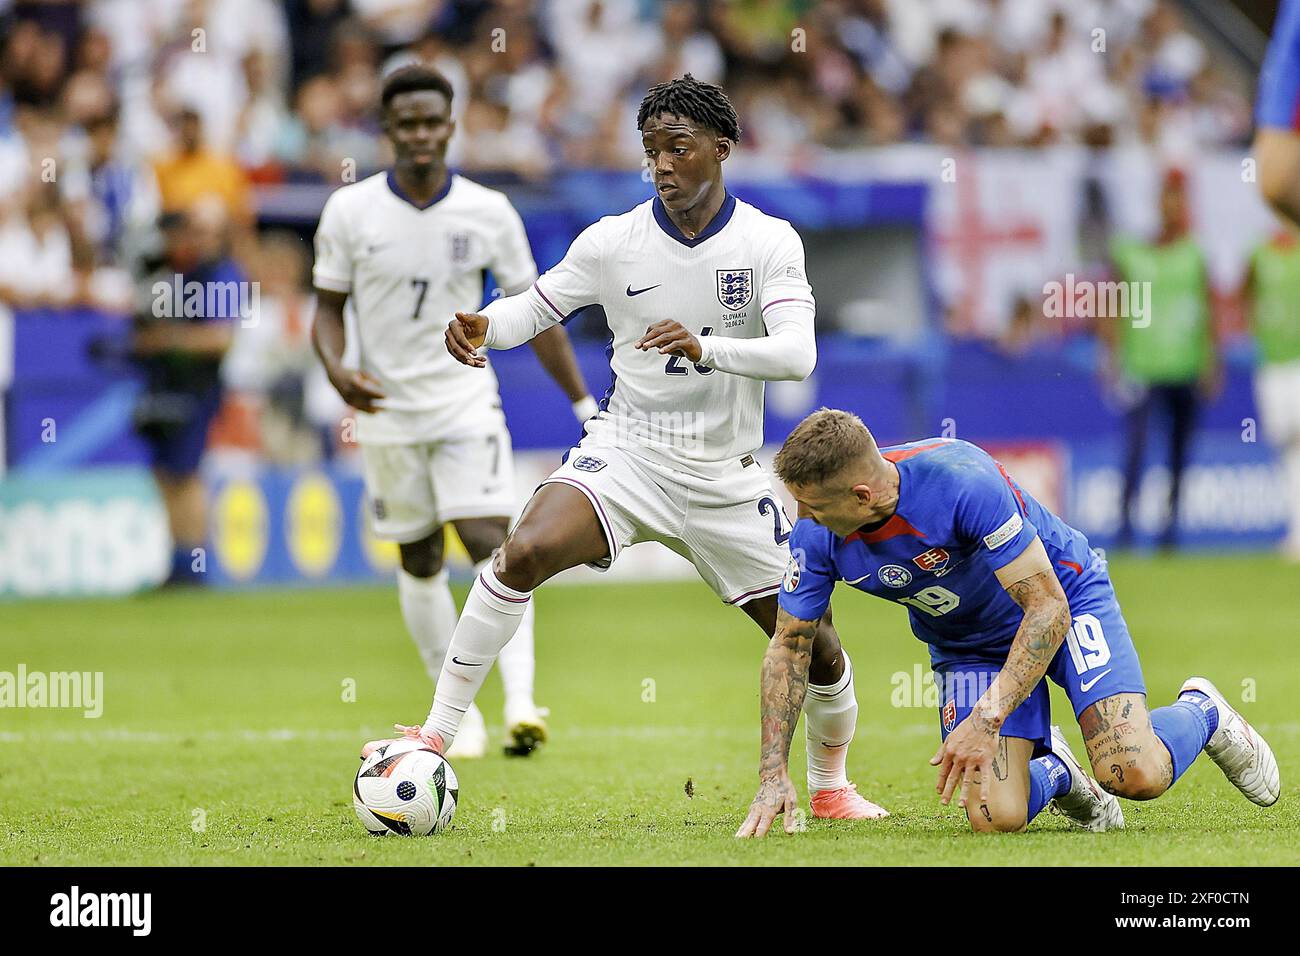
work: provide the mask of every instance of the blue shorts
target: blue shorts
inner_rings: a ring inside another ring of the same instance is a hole
[[[1275,20],[1268,49],[1259,80],[1255,117],[1258,126],[1295,130],[1300,128],[1300,0],[1283,0]]]
[[[1075,717],[1101,699],[1123,693],[1147,693],[1137,653],[1112,587],[1107,582],[1088,589],[1090,593],[1072,605],[1073,621],[1064,643],[1049,666],[1046,676],[1067,692]],[[940,713],[941,735],[945,737],[965,718],[1006,661],[974,658],[944,662],[933,670],[941,696]],[[1036,754],[1049,748],[1051,719],[1049,691],[1046,681],[1040,681],[1028,697],[1009,715],[1001,730],[1002,735],[1033,740]]]
[[[143,435],[150,449],[150,465],[176,476],[187,476],[196,472],[206,446],[209,430],[222,402],[222,391],[218,388],[202,394],[182,397],[182,413],[171,427]]]

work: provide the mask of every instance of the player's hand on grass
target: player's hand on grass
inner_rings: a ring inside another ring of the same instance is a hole
[[[357,411],[369,414],[382,409],[379,403],[386,397],[378,381],[363,371],[339,367],[328,371],[329,380],[343,400]]]
[[[997,728],[986,720],[980,720],[973,711],[950,733],[929,763],[939,767],[936,791],[942,793],[942,803],[947,806],[959,785],[959,806],[966,807],[974,777],[978,774],[979,799],[982,804],[988,804],[992,764],[997,752],[999,734]]]
[[[635,347],[640,350],[657,349],[660,354],[672,354],[682,356],[693,362],[699,362],[702,357],[702,349],[698,338],[674,320],[662,320],[651,325]]]
[[[486,358],[476,352],[484,343],[489,321],[487,317],[479,314],[457,312],[453,321],[448,325],[445,336],[447,349],[456,360],[468,366],[481,368],[486,366]]]
[[[759,790],[751,805],[747,818],[736,833],[737,838],[755,837],[760,838],[765,836],[778,815],[784,814],[784,826],[787,833],[795,833],[795,812],[798,806],[798,797],[787,771],[783,770],[779,776],[763,776]]]

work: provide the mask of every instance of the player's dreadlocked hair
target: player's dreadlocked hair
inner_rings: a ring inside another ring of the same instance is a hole
[[[637,116],[638,129],[643,129],[648,118],[666,113],[685,117],[712,129],[720,135],[734,142],[739,142],[741,132],[738,117],[728,97],[720,86],[697,80],[688,72],[685,76],[656,85],[649,90],[640,105]]]

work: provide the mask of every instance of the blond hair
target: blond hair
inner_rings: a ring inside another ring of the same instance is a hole
[[[793,485],[823,484],[843,471],[854,462],[870,458],[879,452],[873,436],[859,417],[850,412],[822,407],[808,416],[790,433],[774,460],[774,469],[783,482]]]

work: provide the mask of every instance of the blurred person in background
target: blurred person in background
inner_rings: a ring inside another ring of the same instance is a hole
[[[352,8],[390,53],[416,41],[433,27],[436,18],[445,4],[445,0],[351,0]]]
[[[485,22],[471,44],[459,77],[445,68],[457,62],[438,48],[422,51],[423,61],[444,73],[457,91],[466,88],[465,102],[452,108],[461,133],[451,145],[453,163],[483,169],[515,167],[525,178],[546,172],[554,157],[554,144],[564,138],[569,87],[564,74],[552,64],[532,19],[515,14]],[[495,53],[491,31],[500,27],[510,39],[503,50]],[[494,140],[498,142],[506,155],[493,159]]]
[[[219,200],[231,234],[231,242],[238,257],[244,261],[252,261],[254,246],[252,232],[255,213],[251,188],[247,175],[233,156],[213,150],[204,144],[202,117],[194,106],[180,107],[171,117],[177,147],[173,151],[155,160],[153,166],[164,215],[188,211],[198,200],[213,197]]]
[[[88,297],[87,274],[76,267],[78,260],[84,261],[69,225],[69,214],[60,202],[56,184],[36,181],[27,191],[22,205],[0,220],[0,301],[14,309],[67,307],[85,302]]]
[[[334,80],[328,75],[319,75],[306,81],[298,91],[293,114],[279,132],[276,145],[278,155],[299,174],[294,179],[310,178],[337,181],[345,154],[340,150],[337,124],[341,109],[340,97]]]
[[[336,75],[339,109],[337,118],[335,136],[338,149],[356,164],[357,169],[367,171],[379,168],[383,163],[385,155],[379,119],[373,107],[379,96],[379,73],[372,65],[357,63],[340,70]],[[340,179],[337,168],[329,178],[336,182]]]
[[[545,141],[532,123],[512,117],[509,107],[503,102],[481,97],[473,100],[467,108],[462,128],[464,140],[461,153],[464,168],[482,171],[508,171],[524,179],[541,180],[550,170]],[[596,167],[604,163],[592,162]]]
[[[93,274],[91,294],[97,303],[113,311],[129,311],[132,303],[131,276],[146,255],[157,252],[157,223],[161,202],[151,168],[125,160],[118,150],[119,104],[110,100],[82,119],[83,150],[60,181],[64,198],[79,232],[89,247]]]
[[[14,26],[5,51],[5,73],[9,77],[15,102],[39,108],[50,108],[57,103],[68,65],[66,40],[60,32],[46,28],[33,20],[20,18]],[[39,12],[39,8],[33,8],[32,12]]]
[[[253,178],[259,181],[276,181],[282,177],[278,148],[282,132],[290,120],[290,113],[281,87],[276,81],[274,63],[266,52],[258,50],[245,55],[242,64],[249,95],[238,119],[236,153],[240,162]]]
[[[306,80],[328,71],[336,28],[349,17],[348,0],[286,0],[285,7],[292,47],[290,89],[296,92]]]
[[[231,257],[226,200],[218,196],[204,196],[184,211],[164,214],[164,259],[142,286],[142,298],[131,343],[132,353],[146,384],[134,412],[135,427],[148,445],[153,473],[168,515],[174,548],[169,584],[201,583],[203,578],[193,550],[204,546],[207,530],[206,495],[198,472],[210,425],[222,402],[221,362],[233,340],[233,322],[253,304],[244,273]]]
[[[173,0],[171,29],[164,33],[150,70],[159,81],[166,98],[175,103],[188,104],[202,115],[205,142],[216,152],[223,154],[236,150],[240,117],[254,92],[249,86],[247,64],[250,57],[264,57],[274,70],[277,86],[287,74],[289,41],[281,4],[272,0]]]
[[[1012,358],[1022,358],[1047,339],[1047,330],[1043,316],[1043,306],[1041,297],[1037,298],[1030,294],[1023,293],[1016,296],[1012,305],[1010,322],[998,341],[998,347],[1003,354]]]
[[[1126,443],[1119,543],[1124,548],[1133,542],[1132,507],[1140,485],[1152,412],[1159,412],[1169,443],[1169,487],[1167,523],[1158,536],[1162,548],[1171,548],[1176,544],[1181,485],[1199,405],[1216,396],[1222,385],[1217,328],[1213,320],[1205,254],[1190,232],[1185,175],[1179,170],[1170,170],[1164,177],[1159,197],[1160,227],[1156,240],[1148,243],[1129,237],[1118,237],[1111,246],[1116,277],[1128,284],[1130,315],[1109,316],[1099,325],[1110,349],[1106,373],[1112,387],[1126,399]],[[1148,311],[1144,317],[1133,313],[1133,307],[1144,300]]]
[[[1255,378],[1256,400],[1264,435],[1276,448],[1281,461],[1288,530],[1280,550],[1289,561],[1300,562],[1300,248],[1295,227],[1283,229],[1253,251],[1243,294],[1258,349],[1259,363]]]
[[[251,444],[272,462],[283,464],[311,464],[332,456],[347,406],[330,385],[321,365],[316,360],[310,343],[315,300],[309,285],[310,251],[306,244],[293,232],[279,231],[261,236],[253,274],[259,286],[257,323],[240,328],[222,366],[222,377],[228,389],[239,396],[239,405],[248,409],[255,437]]]
[[[725,61],[719,41],[704,28],[701,22],[699,4],[688,0],[670,0],[662,6],[661,30],[654,38],[654,45],[648,74],[650,82],[658,83],[689,72],[703,82],[718,83],[724,78]]]

